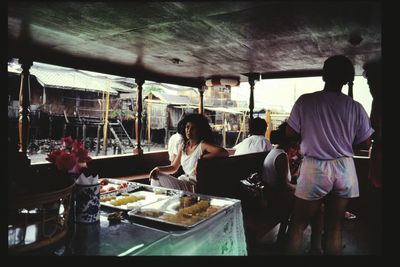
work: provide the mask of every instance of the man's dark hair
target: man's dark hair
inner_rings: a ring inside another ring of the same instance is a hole
[[[282,148],[293,147],[297,146],[300,142],[299,136],[295,136],[289,137],[286,136],[286,128],[289,124],[285,121],[280,125],[278,126],[277,130],[272,131],[270,136],[270,140],[272,144],[277,144]]]
[[[250,135],[265,135],[265,133],[267,129],[267,124],[265,120],[261,118],[257,117],[258,118],[255,118],[251,121],[250,122],[249,129]]]
[[[323,71],[323,79],[325,82],[336,83],[340,83],[343,85],[353,81],[354,79],[355,72],[353,64],[348,58],[342,55],[337,55],[330,57],[324,62]]]

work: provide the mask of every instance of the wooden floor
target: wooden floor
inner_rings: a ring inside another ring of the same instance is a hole
[[[344,224],[343,239],[343,255],[381,255],[382,253],[380,236],[378,229],[372,229],[365,220],[366,219],[359,218],[352,220],[346,220]],[[249,251],[249,256],[258,255],[258,256],[267,255],[284,255],[283,249],[276,247],[275,242],[275,235],[269,240],[265,240],[254,248]],[[302,247],[302,255],[306,255],[310,247],[310,227],[307,227],[304,233],[304,237]]]
[[[383,236],[382,221],[382,208],[380,198],[378,200],[372,196],[369,201],[356,200],[350,203],[348,210],[356,214],[358,218],[351,220],[344,220],[343,237],[343,255],[382,255]],[[274,242],[276,238],[277,231],[277,227],[276,230],[270,233],[260,242],[254,247],[248,249],[249,256],[284,255],[283,249],[276,246]],[[306,255],[310,247],[310,227],[307,227],[304,233],[302,248],[302,255]]]

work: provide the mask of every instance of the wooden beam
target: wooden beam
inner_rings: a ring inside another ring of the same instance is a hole
[[[270,79],[289,78],[309,77],[315,77],[322,76],[322,69],[317,69],[319,70],[304,70],[284,71],[274,72],[262,73],[261,75],[261,79]]]

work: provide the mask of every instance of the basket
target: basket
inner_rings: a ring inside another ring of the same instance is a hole
[[[9,253],[19,253],[31,251],[55,243],[65,236],[68,230],[68,220],[70,212],[73,191],[75,184],[74,182],[66,187],[61,189],[49,192],[37,194],[30,194],[20,197],[9,210],[8,229],[8,249]]]

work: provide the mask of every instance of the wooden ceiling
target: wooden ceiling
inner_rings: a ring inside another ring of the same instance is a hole
[[[356,65],[356,74],[361,75],[363,62],[381,56],[381,6],[379,2],[323,2],[315,1],[307,2],[255,1],[238,2],[234,1],[226,2],[148,2],[144,1],[134,2],[55,2],[22,2],[8,2],[8,58],[28,58],[34,61],[135,78],[198,87],[209,77],[236,77],[245,82],[250,73],[255,73],[258,78],[261,73],[263,78],[306,76],[318,74],[326,58],[335,54],[346,54]]]

